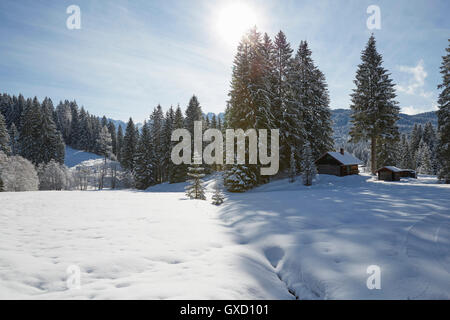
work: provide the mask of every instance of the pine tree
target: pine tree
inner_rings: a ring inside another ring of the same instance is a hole
[[[13,123],[12,122],[9,132],[10,140],[11,154],[13,155],[17,155],[20,151],[20,147],[19,140],[20,136],[15,124]]]
[[[117,134],[116,149],[116,155],[119,162],[121,162],[121,156],[123,144],[123,139],[124,139],[123,135],[122,126],[119,125]]]
[[[186,164],[181,164],[177,165],[173,165],[169,177],[169,182],[171,183],[175,183],[182,182],[186,181],[187,173],[187,169]],[[175,112],[174,119],[173,130],[178,129],[180,129],[184,127],[184,121],[183,114],[180,107],[178,106]],[[173,145],[177,142],[171,142],[171,146],[173,147]]]
[[[217,205],[219,205],[223,203],[224,201],[224,196],[222,192],[221,188],[218,182],[216,182],[214,186],[214,193],[212,196],[212,204]]]
[[[291,79],[292,73],[292,50],[283,32],[281,30],[276,36],[274,42],[273,65],[274,63],[274,85],[270,89],[273,95],[272,104],[273,114],[276,120],[276,128],[280,128],[280,161],[281,169],[289,168],[289,163],[291,154],[291,150],[299,145],[295,139],[299,137],[293,132],[298,130],[298,116],[296,106],[292,102],[292,83]],[[268,60],[270,62],[270,55]]]
[[[362,62],[358,67],[355,82],[356,88],[351,96],[352,126],[350,133],[352,142],[366,141],[370,139],[371,145],[371,171],[373,175],[377,169],[377,143],[381,142],[386,143],[393,143],[397,141],[399,135],[396,122],[399,118],[399,108],[395,99],[396,95],[394,85],[387,70],[382,67],[382,56],[377,52],[375,39],[372,34],[361,56]]]
[[[194,156],[194,163],[191,164],[188,169],[188,175],[191,179],[189,181],[190,184],[186,187],[186,195],[191,199],[195,199],[206,200],[204,184],[201,178],[205,176],[204,172],[204,168],[199,165],[200,164],[195,164],[196,160],[201,159],[201,154],[200,156],[197,152]]]
[[[29,100],[26,107],[24,111],[23,120],[23,124],[19,139],[21,148],[20,155],[29,160],[33,163],[37,165],[40,161],[41,155],[41,148],[40,144],[41,140],[41,129],[40,127],[42,122],[41,117],[41,107],[39,102],[36,97],[31,101]]]
[[[11,154],[10,142],[10,138],[6,125],[4,117],[1,112],[0,114],[0,151],[1,151],[8,155]]]
[[[414,154],[418,151],[421,140],[422,140],[423,132],[422,126],[415,123],[413,129],[411,133],[410,142],[410,148],[412,153]]]
[[[106,125],[104,126],[103,126],[98,139],[97,142],[99,154],[103,156],[104,160],[104,162],[100,178],[99,185],[99,190],[103,189],[104,185],[104,179],[106,175],[107,167],[107,159],[111,157],[112,151],[112,141],[111,136],[108,129]]]
[[[154,149],[152,143],[152,138],[150,132],[150,126],[148,122],[144,122],[137,146],[135,156],[135,162],[134,175],[136,188],[139,189],[144,190],[155,183],[153,169]]]
[[[153,157],[152,159],[154,179],[156,183],[160,183],[163,181],[164,161],[164,143],[165,143],[163,134],[164,116],[162,109],[160,105],[158,105],[151,114],[150,119],[150,132],[152,141],[153,151]]]
[[[314,179],[317,173],[317,171],[309,142],[306,142],[305,145],[303,152],[302,169],[302,176],[303,184],[307,186],[311,186]]]
[[[260,33],[253,27],[239,44],[237,53],[235,57],[232,74],[231,87],[229,94],[230,99],[226,111],[226,125],[228,128],[245,130],[254,128],[257,129],[266,129],[275,128],[271,104],[271,95],[269,91],[270,85],[268,85],[267,61],[264,52]],[[260,166],[256,164],[240,165],[226,165],[225,184],[229,191],[244,191],[253,187],[262,182],[264,178],[260,176]],[[248,152],[248,146],[245,151],[247,158]],[[243,187],[241,183],[247,184]]]
[[[163,158],[162,159],[163,177],[163,181],[168,181],[171,174],[173,168],[173,164],[171,160],[171,155],[172,147],[171,136],[173,131],[175,119],[175,114],[172,105],[167,112],[165,117],[162,132],[162,138],[163,142],[162,149]]]
[[[422,174],[432,174],[431,152],[427,144],[422,140],[416,155],[416,163],[417,171]]]
[[[401,140],[399,150],[399,154],[398,165],[402,168],[413,168],[412,159],[408,141],[405,134],[403,134]]]
[[[295,178],[297,174],[297,168],[295,152],[295,148],[292,148],[291,151],[290,161],[289,176],[289,182],[291,183],[295,181]]]
[[[38,159],[37,163],[48,163],[52,159],[56,161],[61,164],[64,163],[65,153],[65,147],[62,136],[57,129],[53,119],[53,114],[54,110],[52,102],[50,98],[45,98],[42,103],[41,112],[40,135],[39,142],[41,150],[39,159]]]
[[[116,129],[114,123],[111,121],[109,121],[107,126],[108,128],[108,130],[111,136],[112,146],[112,154],[114,154],[117,159],[117,142]]]
[[[312,58],[312,54],[306,41],[301,41],[299,48],[294,59],[290,82],[293,89],[292,104],[291,111],[288,112],[287,119],[291,122],[287,130],[291,136],[292,146],[300,149],[303,143],[307,140],[309,142],[313,158],[317,158],[325,152],[331,150],[334,144],[332,136],[333,135],[331,119],[331,112],[329,106],[329,94],[324,74],[316,67]]]
[[[449,45],[446,49],[447,54],[442,57],[443,60],[440,68],[443,80],[437,88],[442,90],[439,96],[438,103],[439,107],[438,114],[438,128],[439,138],[437,150],[438,150],[438,159],[440,170],[438,175],[439,179],[446,183],[450,183],[450,38],[449,41]]]
[[[123,146],[121,149],[121,164],[124,169],[132,172],[134,169],[134,161],[137,143],[138,136],[137,135],[135,126],[133,121],[131,117],[130,118],[126,128],[125,135],[123,141]]]

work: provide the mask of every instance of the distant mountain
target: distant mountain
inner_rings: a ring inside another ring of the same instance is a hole
[[[332,109],[332,115],[334,135],[335,142],[339,143],[343,142],[348,141],[349,137],[349,131],[351,126],[350,119],[351,109]],[[412,129],[415,123],[423,125],[430,121],[433,125],[433,126],[437,127],[437,116],[436,112],[432,111],[433,112],[427,112],[414,115],[409,115],[400,113],[400,118],[397,124],[401,133],[409,133]]]
[[[351,126],[350,119],[351,109],[331,109],[333,123],[334,137],[336,143],[340,143],[348,141],[349,137],[349,131]],[[431,112],[427,112],[414,115],[409,115],[400,113],[400,118],[397,124],[401,133],[409,133],[412,129],[415,123],[423,125],[430,121],[437,128],[437,113],[433,111]],[[125,121],[109,119],[114,123],[117,130],[120,125],[125,133],[126,125]],[[223,122],[225,115],[222,111],[221,113],[215,115],[221,118],[222,123]],[[209,112],[205,114],[211,121],[213,114],[215,113]],[[143,126],[141,122],[136,124],[139,129]]]

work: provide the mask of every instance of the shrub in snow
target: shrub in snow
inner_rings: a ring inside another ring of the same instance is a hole
[[[40,164],[38,168],[39,184],[39,190],[70,190],[74,183],[74,180],[72,174],[66,166],[60,164],[52,159],[49,163],[45,164]]]
[[[193,199],[197,199],[206,200],[206,197],[204,193],[204,188],[202,178],[206,175],[203,173],[205,169],[198,164],[195,164],[196,160],[201,159],[201,158],[198,154],[194,154],[194,163],[188,169],[188,176],[192,178],[189,180],[190,184],[186,188],[186,194],[189,198]]]
[[[307,186],[313,185],[312,184],[313,180],[316,176],[317,172],[314,160],[311,153],[311,149],[309,144],[310,143],[306,142],[304,150],[302,165],[302,174],[303,184]]]
[[[214,189],[214,193],[212,197],[212,204],[217,205],[219,205],[223,203],[224,201],[224,196],[221,190],[219,183],[216,182]]]
[[[244,192],[250,189],[255,186],[255,182],[257,178],[254,172],[248,167],[244,165],[233,165],[225,172],[224,181],[225,185],[228,191],[233,192]]]
[[[33,164],[29,161],[19,156],[15,156],[7,157],[4,153],[0,151],[0,176],[3,182],[5,191],[33,191],[38,190],[39,181],[37,173]]]

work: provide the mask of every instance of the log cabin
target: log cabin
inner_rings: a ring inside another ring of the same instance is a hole
[[[378,176],[378,180],[391,181],[399,181],[403,177],[408,177],[417,178],[416,172],[414,170],[408,169],[401,169],[394,166],[386,166],[377,170],[376,172]]]
[[[339,176],[343,176],[357,174],[359,173],[358,165],[362,162],[361,161],[349,153],[346,153],[341,147],[340,152],[328,152],[321,156],[315,163],[319,174],[327,174]]]

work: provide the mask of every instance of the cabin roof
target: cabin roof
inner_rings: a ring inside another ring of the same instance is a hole
[[[335,159],[343,165],[356,165],[361,163],[362,161],[355,157],[349,153],[346,153],[342,154],[339,152],[327,152],[324,156],[327,154],[334,158]],[[322,155],[321,159],[323,157]]]
[[[397,167],[393,166],[385,166],[383,167],[378,169],[376,172],[380,171],[384,169],[394,172],[414,172],[414,170],[408,169],[401,169]]]

